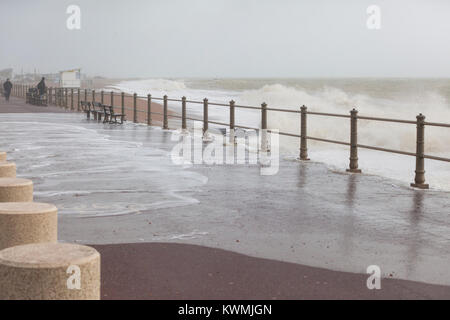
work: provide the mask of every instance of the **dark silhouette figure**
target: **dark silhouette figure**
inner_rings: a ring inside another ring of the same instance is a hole
[[[37,86],[38,92],[39,90],[39,95],[42,97],[46,92],[45,78],[43,77]]]
[[[9,101],[10,96],[11,92],[13,86],[9,79],[8,78],[4,84],[3,83],[4,94],[6,101]]]

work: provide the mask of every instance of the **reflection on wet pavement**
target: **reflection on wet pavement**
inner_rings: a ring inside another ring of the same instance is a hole
[[[33,179],[35,186],[35,197],[43,201],[50,201],[58,205],[60,214],[80,215],[84,217],[91,216],[118,215],[134,213],[144,210],[177,206],[196,203],[195,199],[183,196],[183,192],[204,184],[207,180],[199,174],[183,170],[166,160],[166,151],[157,148],[143,147],[143,143],[134,142],[132,135],[127,141],[115,140],[110,136],[108,130],[97,130],[102,126],[93,122],[74,123],[73,115],[43,115],[2,115],[2,136],[0,148],[7,150],[10,156],[18,165],[18,175]]]
[[[85,243],[182,242],[221,248],[245,254],[337,270],[365,273],[369,265],[380,265],[383,276],[450,285],[450,192],[413,190],[402,183],[375,176],[350,174],[332,171],[323,164],[312,162],[300,163],[288,157],[281,161],[279,174],[272,176],[261,176],[258,166],[243,165],[178,167],[172,164],[170,154],[173,143],[170,132],[131,124],[123,126],[105,125],[86,121],[82,116],[70,114],[53,115],[0,115],[0,149],[6,149],[17,163],[19,175],[34,179],[36,186],[36,200],[55,203],[60,209],[60,239]]]

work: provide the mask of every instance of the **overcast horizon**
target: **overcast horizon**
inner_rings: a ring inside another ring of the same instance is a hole
[[[78,1],[54,0],[3,0],[0,4],[0,28],[5,32],[0,53],[0,69],[13,68],[15,73],[28,72],[52,73],[73,68],[81,68],[83,73],[93,76],[125,78],[163,77],[170,78],[364,78],[450,78],[450,44],[447,40],[450,29],[450,2],[443,0],[420,1],[352,0],[338,2],[330,0],[308,1],[284,0],[193,0],[189,1],[177,0],[131,0],[127,2],[115,0]],[[65,12],[70,4],[81,8],[81,30],[69,30],[65,24],[70,15]],[[370,15],[366,12],[369,5],[377,5],[381,10],[380,30],[370,30],[366,25]]]

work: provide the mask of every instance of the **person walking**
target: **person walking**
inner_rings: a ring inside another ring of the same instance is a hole
[[[13,86],[9,79],[8,78],[4,84],[3,83],[4,94],[6,101],[9,101],[10,96],[11,92]]]
[[[41,98],[45,95],[46,91],[45,78],[43,77],[37,86],[38,92],[39,90],[39,95]]]

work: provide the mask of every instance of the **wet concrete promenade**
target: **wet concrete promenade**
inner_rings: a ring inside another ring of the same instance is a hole
[[[183,168],[171,162],[170,153],[175,142],[171,141],[172,132],[128,123],[122,126],[102,124],[86,120],[83,114],[68,113],[16,114],[0,114],[0,147],[17,164],[19,176],[34,179],[37,201],[52,202],[60,209],[60,239],[92,244],[144,243],[155,242],[193,244],[229,250],[251,256],[277,260],[340,271],[364,273],[369,265],[380,265],[383,276],[437,284],[450,285],[450,192],[415,190],[395,181],[375,176],[350,174],[332,171],[322,164],[313,162],[301,163],[287,156],[281,160],[279,174],[272,176],[261,176],[258,165],[195,166]]]

